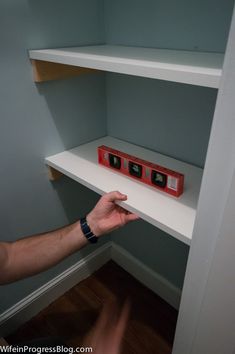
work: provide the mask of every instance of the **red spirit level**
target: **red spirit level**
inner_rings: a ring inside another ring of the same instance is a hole
[[[184,179],[184,175],[182,174],[161,166],[136,157],[111,148],[104,145],[98,147],[98,162],[103,165],[107,167],[115,170],[123,174],[133,178],[137,179],[142,182],[157,188],[158,189],[174,196],[179,197],[183,192]]]

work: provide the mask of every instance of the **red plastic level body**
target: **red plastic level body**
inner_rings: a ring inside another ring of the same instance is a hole
[[[183,193],[184,181],[184,175],[180,173],[156,164],[147,161],[125,153],[115,149],[103,145],[98,147],[98,162],[103,165],[127,176],[135,179],[158,189],[173,196],[178,197]]]

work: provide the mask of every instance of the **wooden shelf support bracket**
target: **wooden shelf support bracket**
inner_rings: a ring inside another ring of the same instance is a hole
[[[32,64],[34,81],[37,83],[41,83],[47,81],[55,80],[59,79],[63,79],[76,76],[87,73],[96,72],[99,70],[80,67],[70,65],[51,62],[40,60],[31,59]]]
[[[48,170],[48,174],[50,182],[51,181],[56,181],[60,179],[63,175],[63,173],[59,171],[48,165],[47,164]]]

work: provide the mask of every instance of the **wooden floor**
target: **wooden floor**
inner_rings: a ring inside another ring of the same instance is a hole
[[[90,277],[81,282],[45,309],[14,333],[7,337],[7,341],[11,344],[17,343],[35,338],[49,336],[59,336],[64,338],[67,344],[75,347],[82,345],[82,339],[87,331],[91,328],[101,309],[103,304],[108,300],[117,299],[120,304],[128,297],[131,302],[131,313],[126,332],[124,337],[122,354],[167,354],[171,353],[177,317],[177,311],[152,292],[137,281],[125,271],[113,262],[110,261]]]

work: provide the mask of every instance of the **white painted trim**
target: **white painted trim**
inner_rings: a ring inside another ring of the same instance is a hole
[[[175,286],[163,277],[154,271],[136,258],[123,248],[116,244],[112,242],[111,253],[111,258],[119,265],[123,268],[129,273],[143,284],[154,292],[166,301],[175,308],[178,309],[179,307],[181,295],[181,290]]]
[[[6,335],[27,321],[71,288],[90,275],[110,260],[111,248],[111,242],[109,242],[100,247],[86,257],[82,259],[66,270],[39,288],[17,303],[8,309],[0,315],[0,337]]]
[[[235,187],[235,179],[234,175],[235,167],[235,141],[234,137],[235,127],[234,113],[235,108],[235,9],[234,7],[229,37],[226,50],[222,76],[215,109],[201,188],[193,234],[188,260],[184,284],[173,349],[172,354],[228,354],[232,353],[235,347],[234,328],[235,308],[234,304],[235,294],[234,278],[235,260],[234,253],[235,245],[234,241],[235,219],[234,215],[235,201],[230,199]],[[217,171],[223,171],[223,178],[215,178]]]
[[[29,320],[39,312],[71,288],[90,275],[111,259],[115,261],[119,265],[134,277],[178,310],[181,295],[181,291],[164,278],[155,272],[128,252],[123,248],[112,242],[109,242],[100,247],[89,255],[72,266],[45,284],[11,307],[0,315],[0,337],[5,336],[24,323]]]

